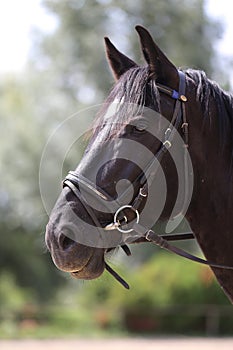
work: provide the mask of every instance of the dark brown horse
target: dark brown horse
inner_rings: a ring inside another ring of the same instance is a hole
[[[208,79],[203,72],[189,69],[182,72],[176,68],[154,42],[147,30],[142,27],[136,26],[147,65],[143,68],[118,51],[109,40],[105,38],[108,60],[116,79],[116,83],[95,121],[90,141],[83,158],[76,170],[68,175],[65,181],[63,190],[51,214],[46,233],[46,242],[54,262],[59,269],[69,272],[76,278],[93,279],[101,275],[105,268],[114,273],[105,261],[106,252],[120,245],[128,253],[125,243],[143,241],[145,236],[144,227],[147,232],[159,218],[166,220],[181,213],[185,216],[205,256],[208,260],[220,265],[233,266],[233,195],[232,191],[233,129],[233,98],[216,84]],[[231,301],[233,301],[233,270],[221,268],[212,267],[217,280]]]

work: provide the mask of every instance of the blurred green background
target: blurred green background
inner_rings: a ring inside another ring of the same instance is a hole
[[[217,41],[223,33],[223,24],[209,17],[205,12],[205,0],[126,0],[90,0],[42,1],[42,6],[53,16],[56,23],[54,30],[48,34],[35,29],[32,36],[33,44],[25,69],[21,73],[1,74],[0,125],[0,282],[0,338],[91,336],[140,334],[233,335],[233,313],[230,304],[218,285],[209,269],[183,260],[145,244],[133,248],[133,257],[125,257],[119,252],[110,257],[110,262],[131,285],[131,291],[126,291],[106,273],[98,280],[86,282],[74,280],[64,273],[58,271],[53,264],[44,244],[44,231],[48,218],[42,204],[39,188],[39,169],[42,152],[49,136],[60,123],[78,110],[102,102],[114,82],[105,59],[103,37],[108,35],[118,48],[143,65],[142,57],[134,27],[137,23],[148,27],[156,41],[177,66],[197,68],[205,70],[209,77],[216,80],[226,89],[230,88],[228,69],[232,69],[231,62],[223,59],[215,49]],[[67,167],[74,169],[77,162],[79,150],[67,160]],[[193,243],[187,243],[185,248],[197,253],[199,248]],[[48,170],[48,176],[55,176],[56,159]],[[184,222],[179,230],[186,230],[188,226]]]

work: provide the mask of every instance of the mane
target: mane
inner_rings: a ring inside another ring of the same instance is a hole
[[[233,132],[233,95],[225,91],[215,82],[207,78],[205,73],[199,70],[187,69],[185,72],[187,76],[191,78],[195,83],[197,88],[196,91],[196,98],[201,104],[205,120],[209,118],[210,122],[212,117],[211,112],[212,110],[210,104],[213,98],[216,104],[219,129],[219,138],[223,146],[227,140],[227,135],[228,131]]]
[[[94,135],[99,132],[105,125],[106,135],[106,139],[116,136],[123,125],[127,125],[133,116],[141,113],[144,107],[147,106],[160,112],[160,96],[156,84],[155,79],[151,79],[148,67],[142,67],[138,66],[132,68],[122,75],[111,91],[105,102],[99,112],[94,122],[92,130]],[[227,139],[227,134],[233,127],[232,113],[233,109],[233,96],[225,91],[215,82],[207,78],[205,72],[198,70],[188,69],[183,72],[194,81],[196,86],[196,98],[201,104],[204,116],[204,120],[211,120],[212,116],[211,111],[211,102],[214,98],[216,105],[218,117],[220,140],[224,146]],[[114,121],[111,123],[111,113],[114,114]],[[109,126],[106,128],[106,123]]]

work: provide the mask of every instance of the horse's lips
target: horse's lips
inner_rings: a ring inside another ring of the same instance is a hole
[[[89,280],[94,279],[98,277],[102,274],[103,271],[102,271],[99,273],[98,274],[94,273],[89,273],[85,268],[84,266],[84,268],[80,270],[75,272],[71,272],[71,276],[77,279],[82,279]],[[88,274],[86,273],[88,272]]]
[[[82,270],[74,272],[73,273],[72,271],[71,276],[77,279],[82,279],[89,280],[94,279],[97,277],[93,277],[89,275],[90,276],[86,276],[86,273],[84,277],[82,274]]]
[[[89,280],[97,278],[102,274],[105,268],[105,264],[104,260],[100,263],[93,263],[94,260],[92,255],[90,258],[84,266],[78,270],[70,273],[72,277],[76,278],[77,279],[82,279]]]

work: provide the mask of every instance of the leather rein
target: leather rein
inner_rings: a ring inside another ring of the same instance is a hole
[[[114,216],[113,222],[102,228],[106,231],[117,230],[124,235],[124,244],[121,246],[127,255],[131,254],[129,249],[126,244],[146,241],[155,244],[161,248],[192,261],[197,262],[215,268],[233,270],[233,266],[229,266],[212,262],[198,257],[187,252],[169,243],[169,241],[174,241],[191,239],[195,239],[195,235],[191,232],[172,234],[165,234],[161,235],[150,229],[148,229],[140,224],[140,217],[139,208],[141,203],[148,195],[149,188],[155,177],[156,173],[154,170],[155,161],[160,161],[172,145],[173,137],[180,127],[183,134],[184,146],[184,192],[183,209],[185,208],[188,196],[188,186],[189,184],[187,166],[188,140],[188,125],[186,117],[185,104],[187,101],[185,94],[185,74],[179,70],[179,91],[174,90],[158,83],[157,87],[160,92],[168,95],[176,101],[172,118],[169,126],[165,132],[164,140],[160,148],[155,155],[155,158],[147,168],[144,175],[141,180],[139,191],[131,205],[124,205],[116,209]],[[81,200],[96,226],[99,228],[100,224],[96,216],[83,197],[79,189],[80,185],[84,186],[89,192],[107,202],[111,198],[100,189],[98,189],[86,178],[74,171],[70,171],[63,182],[63,187],[69,187],[72,192]],[[129,285],[105,262],[106,270],[112,274],[125,288],[129,289]],[[134,219],[132,225],[128,228],[129,220],[125,211],[130,212]]]

